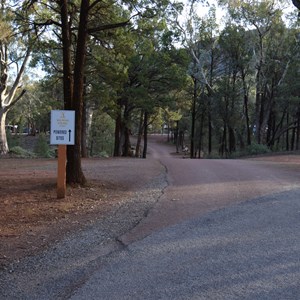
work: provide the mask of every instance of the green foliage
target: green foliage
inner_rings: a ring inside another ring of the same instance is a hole
[[[23,148],[19,146],[14,146],[16,147],[12,147],[9,152],[11,155],[21,158],[34,158],[36,157],[34,153]]]
[[[108,114],[104,113],[97,114],[94,117],[90,134],[89,142],[90,156],[97,156],[104,157],[111,156],[113,152],[114,142],[114,122]]]
[[[18,135],[12,135],[11,131],[9,130],[6,131],[8,147],[11,148],[16,146],[20,146],[20,136]]]
[[[204,157],[207,159],[221,159],[224,157],[221,157],[219,153],[216,151],[212,151],[210,155],[209,153],[207,156]]]
[[[44,133],[40,133],[38,137],[38,140],[34,150],[35,154],[39,157],[47,158],[54,157],[54,152],[49,146],[47,137]]]
[[[128,20],[137,9],[140,15],[131,19],[131,26],[93,32],[89,39],[86,72],[86,84],[92,88],[85,95],[86,107],[92,107],[95,112],[88,143],[91,155],[104,156],[111,155],[114,142],[114,120],[121,111],[122,124],[136,133],[139,126],[140,112],[147,112],[149,116],[149,123],[155,131],[164,125],[179,122],[178,126],[188,137],[190,128],[191,105],[193,97],[193,77],[197,79],[196,92],[195,141],[205,152],[208,145],[208,134],[212,135],[211,139],[213,146],[211,156],[218,156],[220,143],[227,155],[239,155],[247,142],[246,129],[252,128],[257,119],[255,107],[258,84],[263,92],[262,99],[266,104],[261,111],[261,117],[270,116],[270,120],[264,120],[265,132],[263,139],[273,138],[273,150],[278,140],[275,130],[295,123],[299,115],[299,50],[298,29],[287,28],[280,18],[281,12],[273,1],[218,1],[228,5],[230,17],[221,33],[216,21],[216,10],[212,5],[207,16],[199,17],[191,10],[190,19],[186,28],[176,27],[174,20],[183,10],[182,2],[170,4],[167,0],[156,1],[147,0],[143,1],[127,1],[127,7],[112,1],[101,1],[90,10],[89,29]],[[62,57],[61,40],[56,37],[61,33],[59,28],[55,28],[55,36],[51,31],[55,25],[50,25],[45,31],[45,35],[34,47],[31,61],[32,65],[40,65],[49,76],[42,82],[25,82],[27,92],[19,105],[12,109],[8,115],[8,123],[26,127],[33,127],[45,132],[49,130],[49,113],[51,109],[59,109],[63,107],[63,90],[61,81]],[[49,5],[47,1],[33,1],[34,5],[26,12],[26,6],[22,11],[38,23],[60,22],[57,1]],[[76,41],[80,1],[69,1],[74,39],[72,42]],[[48,157],[50,150],[42,135],[35,150],[38,156]],[[267,147],[260,144],[254,144],[246,149],[246,155],[256,155],[270,151]],[[1,38],[10,31],[6,20],[0,19]],[[8,136],[10,148],[21,144],[18,136]],[[179,37],[184,38],[185,48],[177,49]],[[257,66],[261,67],[261,81],[256,83]],[[259,40],[257,30],[261,31],[263,39]],[[229,131],[235,135],[233,141],[229,138]],[[271,145],[270,140],[260,141]],[[189,74],[192,78],[186,74],[190,62]],[[281,139],[280,143],[284,146],[285,140]],[[264,62],[259,64],[260,55]],[[247,106],[248,116],[244,115]]]
[[[246,147],[245,151],[245,155],[256,155],[270,153],[271,151],[267,146],[262,144],[252,143],[251,145]]]

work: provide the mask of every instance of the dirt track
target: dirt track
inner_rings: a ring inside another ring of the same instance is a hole
[[[175,147],[166,145],[165,137],[157,136],[150,139],[149,157],[145,160],[141,159],[89,159],[83,160],[84,171],[90,183],[89,187],[80,189],[68,188],[66,200],[56,200],[56,160],[42,159],[29,160],[15,159],[2,159],[0,166],[0,266],[5,265],[9,262],[36,253],[45,248],[50,244],[59,240],[71,232],[92,224],[98,219],[110,214],[142,187],[154,177],[166,171],[168,175],[169,186],[165,191],[163,196],[145,220],[129,234],[122,237],[125,243],[141,238],[155,230],[230,204],[246,200],[258,196],[265,195],[284,190],[290,189],[299,184],[300,155],[289,155],[240,160],[197,160],[183,159],[181,154],[175,154]]]
[[[131,232],[123,237],[123,243],[130,243],[134,240],[141,238],[160,228],[176,224],[180,222],[232,204],[241,202],[261,196],[265,196],[299,187],[300,183],[300,155],[282,155],[268,156],[244,159],[228,160],[221,159],[199,160],[183,159],[182,153],[179,155],[173,154],[174,148],[160,145],[165,141],[161,138],[157,137],[155,142],[151,144],[150,150],[151,156],[158,160],[164,165],[167,170],[169,185],[165,191],[163,196],[147,218]]]

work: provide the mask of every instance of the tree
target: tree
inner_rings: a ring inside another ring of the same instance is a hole
[[[81,151],[82,129],[84,100],[83,96],[87,49],[88,37],[95,34],[100,31],[115,28],[129,24],[129,19],[119,23],[103,24],[95,24],[96,14],[102,11],[98,7],[101,1],[96,1],[82,0],[79,6],[66,0],[58,0],[55,7],[54,2],[49,6],[39,1],[29,1],[28,8],[34,7],[34,10],[42,12],[41,14],[36,14],[36,18],[34,21],[34,26],[55,26],[60,31],[56,32],[54,28],[54,33],[61,43],[63,56],[62,54],[64,101],[64,108],[68,110],[75,110],[75,126],[76,130],[75,137],[75,145],[67,147],[67,183],[85,185],[86,179],[83,173],[81,165]],[[59,11],[59,18],[56,14],[49,20],[49,14],[45,13],[45,9],[55,12]]]
[[[191,94],[191,114],[190,147],[190,154],[191,158],[196,157],[197,150],[201,153],[201,149],[197,149],[197,141],[198,139],[198,145],[202,147],[203,133],[203,128],[204,120],[207,125],[208,137],[208,152],[212,152],[212,120],[211,103],[214,91],[213,87],[216,63],[217,60],[216,55],[217,50],[216,48],[217,42],[218,26],[216,23],[216,10],[214,6],[211,6],[207,15],[201,18],[198,16],[196,8],[196,2],[192,1],[189,7],[189,13],[187,19],[182,25],[181,22],[177,21],[177,25],[182,34],[182,45],[190,54],[190,58],[191,62],[188,69],[188,73],[191,77],[193,84],[193,90]],[[199,135],[196,133],[198,128]],[[204,106],[204,98],[206,102]]]
[[[227,118],[226,126],[228,126],[229,142],[229,152],[231,153],[236,148],[234,142],[238,138],[242,149],[244,144],[251,145],[251,131],[249,111],[249,96],[250,82],[249,78],[253,76],[254,72],[251,67],[252,51],[251,46],[251,33],[246,31],[243,27],[229,23],[222,31],[219,38],[219,44],[221,55],[221,59],[219,67],[223,80],[221,86],[226,90],[219,89],[218,93],[224,95],[231,104],[227,109],[221,109],[220,113],[227,111]],[[246,133],[245,142],[243,135]],[[223,86],[226,81],[227,85]],[[226,110],[230,108],[230,111]],[[245,121],[243,123],[239,121]]]
[[[156,17],[159,11],[161,11],[169,5],[169,1],[124,1],[126,6],[109,0],[104,6],[102,1],[93,1],[81,0],[79,9],[75,2],[60,0],[46,5],[41,1],[30,1],[29,6],[35,5],[37,7],[50,9],[56,14],[49,19],[49,14],[43,14],[43,19],[39,19],[42,14],[38,15],[35,25],[38,26],[42,25],[55,26],[60,30],[53,32],[59,39],[63,46],[63,68],[65,104],[65,109],[74,109],[76,113],[76,138],[75,146],[68,147],[67,182],[75,184],[85,184],[86,180],[81,169],[81,151],[82,127],[84,100],[83,96],[86,65],[87,47],[89,40],[97,41],[100,46],[105,45],[105,37],[99,33],[106,31],[109,37],[111,30],[129,25],[131,19],[135,16],[144,17],[150,19]],[[115,14],[119,16],[117,21],[114,17]],[[59,17],[57,17],[56,11],[59,11]],[[133,15],[130,15],[129,11],[133,11]],[[112,15],[112,11],[117,13]],[[129,8],[126,11],[125,7]]]
[[[18,35],[22,34],[22,32],[13,33],[13,31],[18,29],[14,28],[14,21],[11,17],[11,13],[13,13],[5,1],[1,1],[0,7],[1,13],[0,28],[1,32],[0,39],[0,154],[6,154],[9,150],[7,142],[6,129],[6,118],[9,111],[22,97],[26,91],[22,86],[22,77],[25,71],[25,68],[29,60],[32,47],[32,42],[30,38],[27,34],[24,34],[22,43],[18,38]],[[16,74],[14,80],[10,82],[9,77],[11,74],[11,68],[13,64],[16,66]]]
[[[123,84],[123,88],[119,92],[116,100],[115,115],[116,123],[114,156],[124,156],[131,155],[130,133],[135,119],[138,119],[137,125],[138,139],[136,150],[138,156],[142,132],[144,137],[143,157],[146,157],[147,145],[147,128],[152,119],[151,116],[156,115],[158,108],[168,107],[175,98],[171,96],[174,89],[178,90],[185,82],[185,73],[183,68],[179,65],[181,58],[178,51],[172,45],[173,33],[168,27],[164,18],[166,11],[161,11],[155,18],[139,20],[137,28],[131,35],[134,43],[127,51],[129,55],[127,56],[126,65],[128,77]]]
[[[243,26],[253,29],[253,34],[255,34],[255,43],[253,48],[254,52],[254,57],[256,61],[256,79],[255,77],[256,84],[255,113],[255,131],[256,141],[258,144],[266,142],[266,130],[273,103],[273,99],[271,99],[267,93],[268,88],[266,69],[267,71],[268,62],[266,54],[267,50],[268,40],[270,38],[272,30],[280,20],[282,15],[282,11],[280,8],[278,1],[265,1],[259,2],[251,0],[246,1],[238,1],[233,5],[229,3],[230,13],[236,22],[243,24]]]

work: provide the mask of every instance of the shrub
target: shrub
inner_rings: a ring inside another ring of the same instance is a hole
[[[254,143],[249,146],[247,146],[246,151],[246,155],[257,155],[261,154],[270,153],[271,151],[266,145]]]
[[[20,136],[18,135],[12,135],[11,131],[9,130],[6,131],[7,137],[7,141],[9,149],[10,148],[18,146],[20,146]]]
[[[15,146],[10,149],[9,153],[15,156],[22,158],[34,158],[35,156],[35,154],[30,151],[28,151],[19,146]]]
[[[37,143],[35,147],[35,152],[38,157],[40,157],[49,158],[54,156],[54,152],[52,151],[51,150],[49,145],[47,141],[46,135],[44,133],[40,133],[38,139]]]

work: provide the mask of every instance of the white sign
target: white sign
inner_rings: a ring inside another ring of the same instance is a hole
[[[74,145],[75,143],[75,111],[65,110],[52,110],[51,113],[51,125],[50,140],[50,144],[57,145]]]

